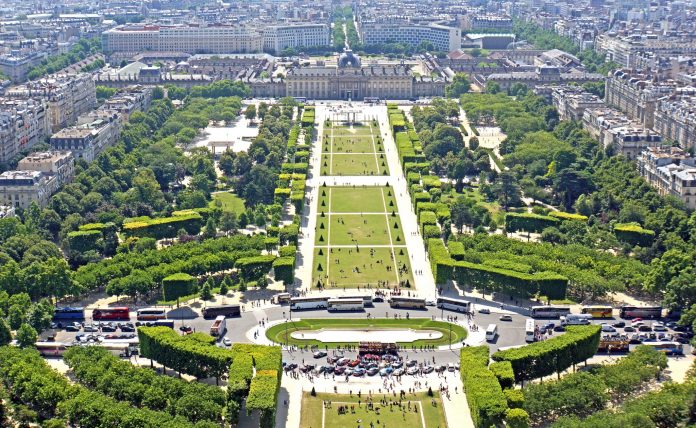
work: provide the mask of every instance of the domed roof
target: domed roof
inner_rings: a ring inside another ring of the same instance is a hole
[[[345,68],[345,67],[360,68],[361,64],[360,58],[356,55],[349,49],[345,49],[343,53],[339,56],[338,63],[338,67]]]

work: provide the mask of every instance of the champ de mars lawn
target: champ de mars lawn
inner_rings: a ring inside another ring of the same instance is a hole
[[[399,403],[399,397],[388,394],[373,394],[372,399],[372,407],[367,404],[368,396],[362,393],[360,398],[357,394],[331,394],[317,393],[315,398],[308,392],[304,392],[302,401],[301,426],[305,428],[355,428],[359,426],[365,428],[443,428],[447,426],[440,395],[437,391],[433,391],[433,397],[429,397],[426,392],[409,394]],[[346,408],[345,412],[339,412],[341,407]]]

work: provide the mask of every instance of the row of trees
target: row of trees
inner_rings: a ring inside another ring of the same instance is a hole
[[[196,382],[190,382],[157,374],[151,369],[135,367],[130,362],[121,360],[106,349],[96,346],[89,347],[71,347],[63,357],[75,377],[81,384],[116,399],[126,401],[137,407],[166,412],[174,416],[181,416],[193,423],[204,420],[220,423],[226,399],[224,392],[219,388]]]
[[[101,41],[99,37],[88,39],[81,39],[66,53],[51,56],[41,61],[41,63],[31,68],[27,73],[27,79],[32,80],[40,78],[48,74],[54,73],[68,66],[78,62],[95,53],[101,51]]]
[[[2,346],[0,350],[0,378],[7,389],[7,395],[10,402],[17,406],[13,417],[26,424],[39,423],[45,427],[63,427],[69,425],[93,428],[108,426],[119,427],[187,428],[195,426],[182,417],[173,417],[167,413],[138,408],[131,405],[69,383],[65,377],[49,367],[36,351],[20,349],[16,347]],[[211,428],[219,425],[204,421],[194,425],[198,428]]]

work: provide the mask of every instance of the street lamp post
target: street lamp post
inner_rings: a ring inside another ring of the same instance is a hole
[[[451,351],[452,339],[452,325],[453,324],[449,323],[449,348]]]

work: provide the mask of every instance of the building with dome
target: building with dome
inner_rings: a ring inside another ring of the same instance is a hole
[[[259,79],[249,81],[255,96],[289,96],[316,99],[362,100],[367,97],[386,99],[406,99],[424,96],[444,96],[444,87],[449,83],[446,77],[419,76],[412,71],[410,65],[389,63],[372,62],[368,65],[363,64],[359,56],[347,49],[336,58],[336,65],[323,65],[306,66],[296,65],[290,68],[282,81],[266,81]]]

